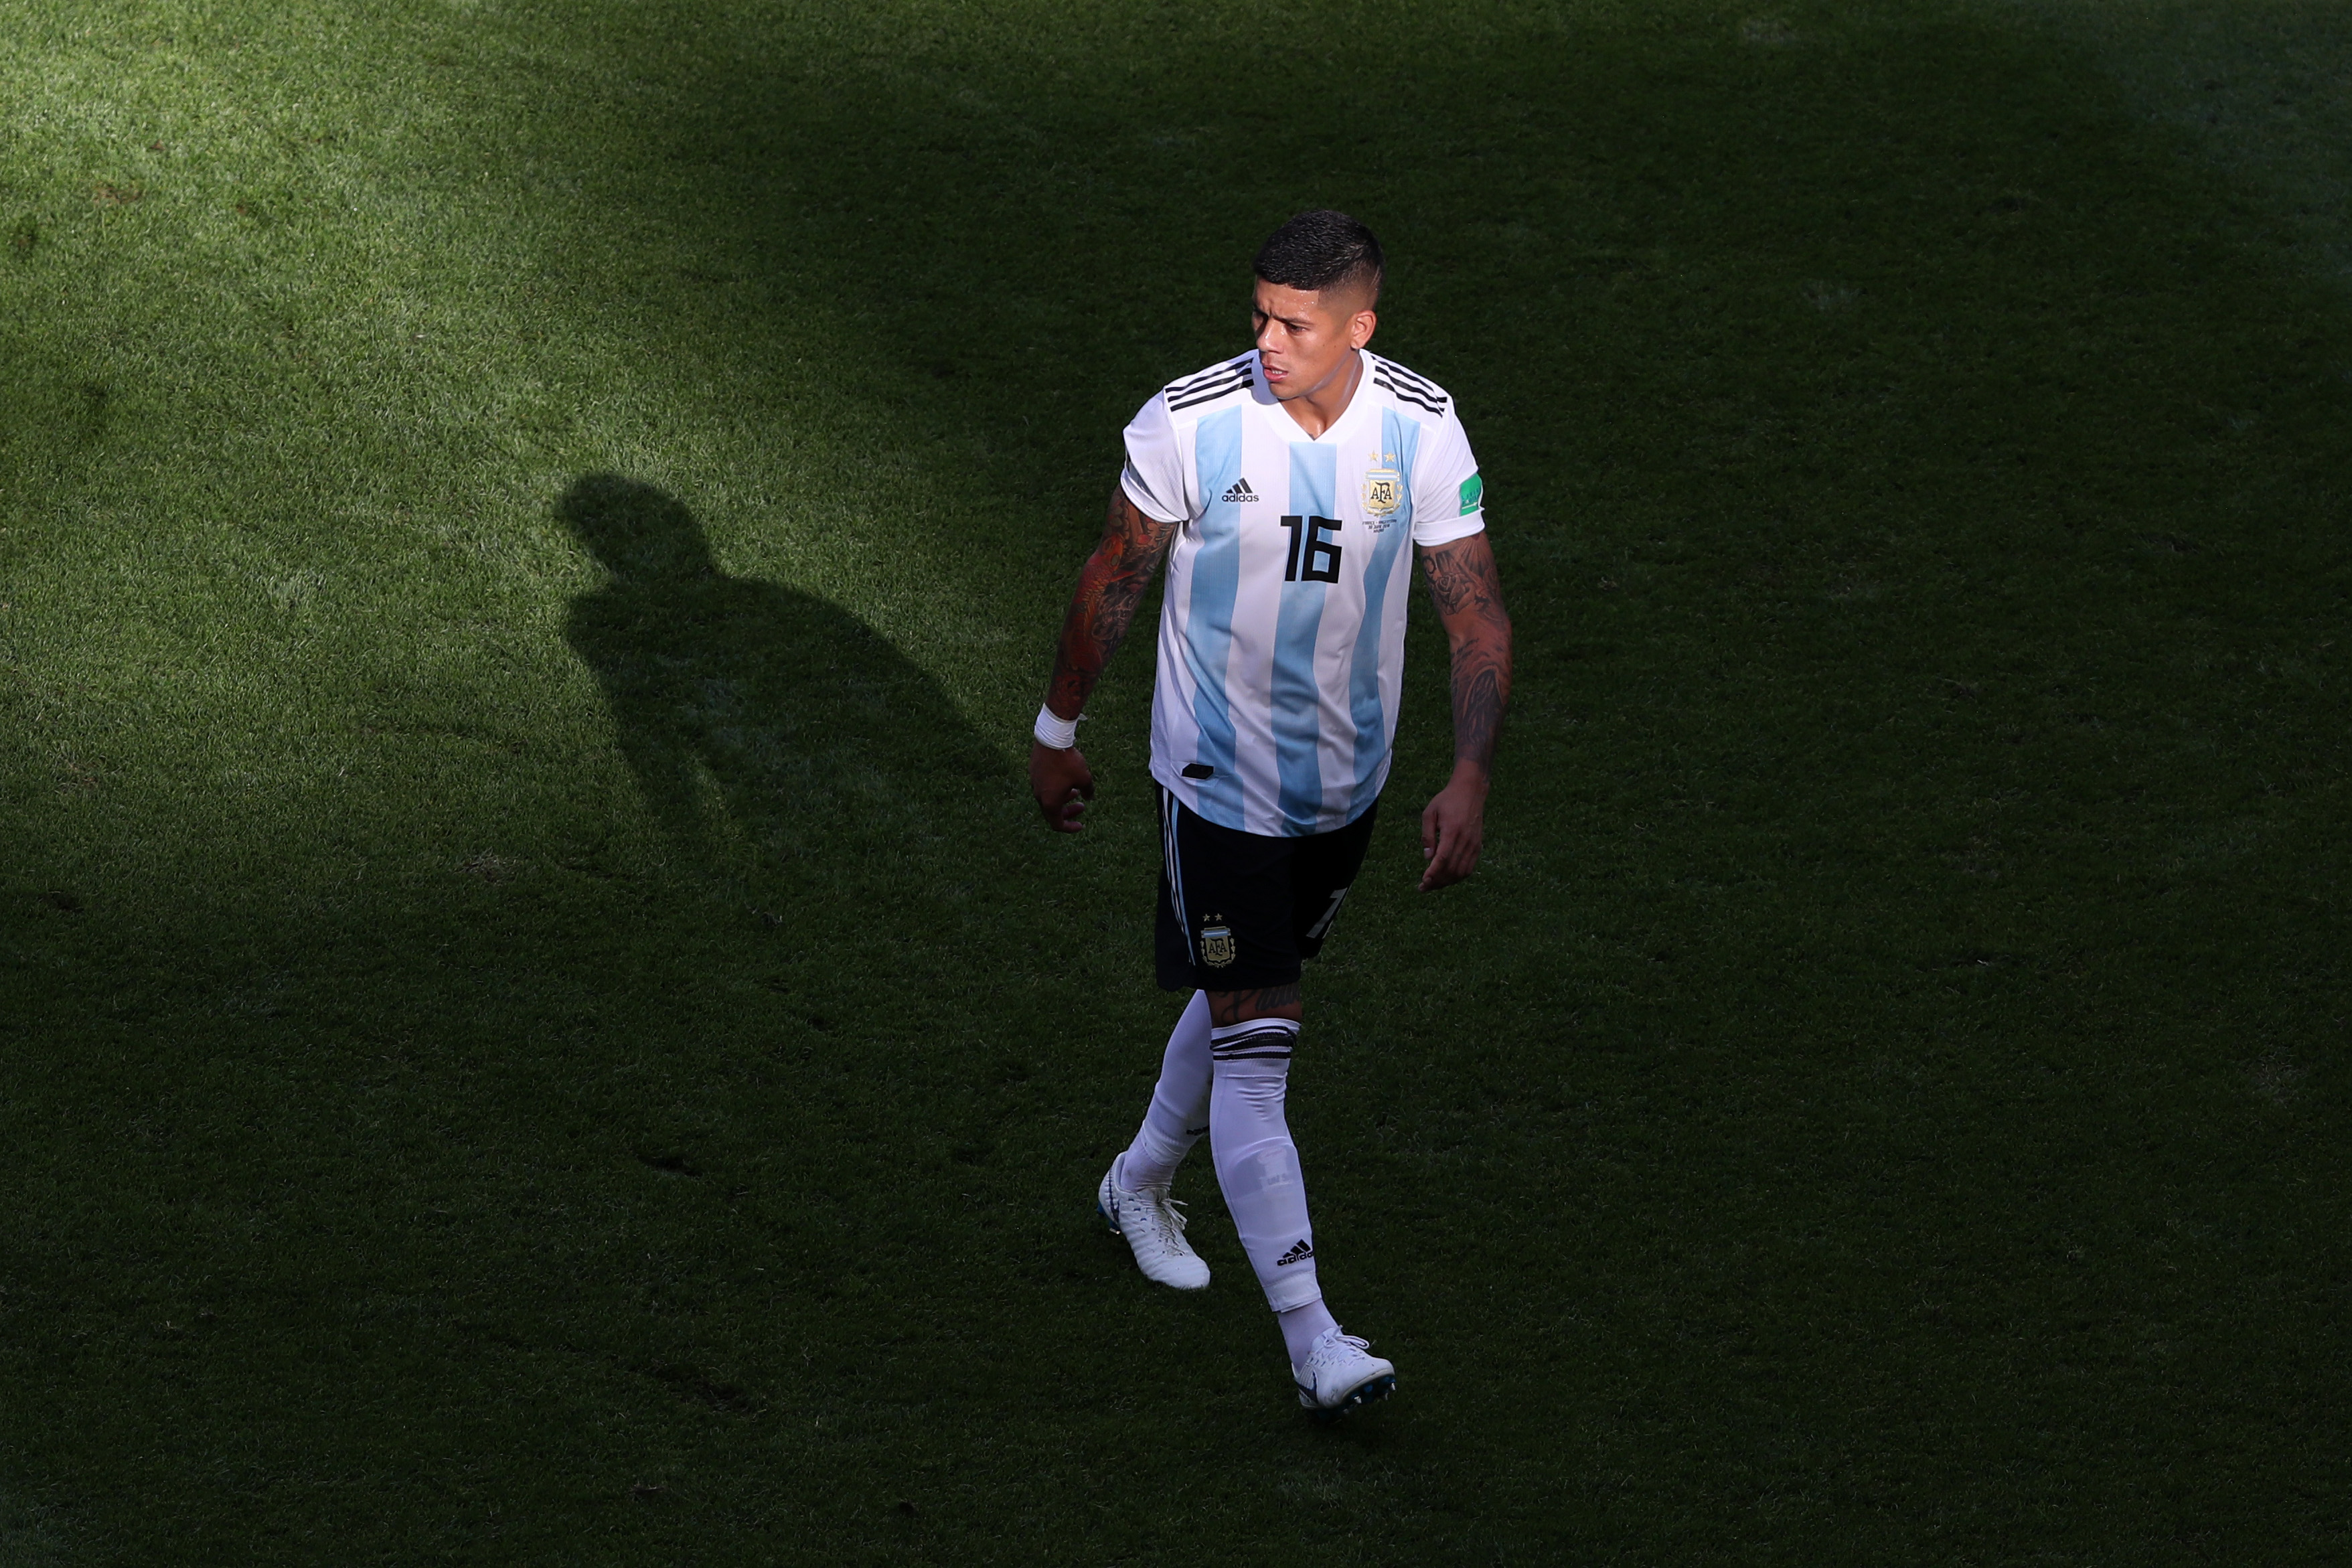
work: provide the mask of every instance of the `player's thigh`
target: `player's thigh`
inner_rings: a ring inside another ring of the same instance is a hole
[[[1302,957],[1313,957],[1319,952],[1362,865],[1378,810],[1378,800],[1354,821],[1339,829],[1297,840],[1298,848],[1289,863],[1294,944]]]
[[[1191,985],[1213,992],[1259,989],[1295,983],[1300,973],[1289,864],[1297,840],[1251,835],[1209,822],[1171,798],[1163,801],[1162,889],[1160,921],[1160,983],[1171,988],[1187,977]]]

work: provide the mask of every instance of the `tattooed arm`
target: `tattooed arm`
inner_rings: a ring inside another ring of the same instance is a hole
[[[1450,644],[1455,756],[1452,780],[1423,811],[1422,829],[1426,867],[1420,886],[1424,892],[1462,880],[1473,871],[1483,848],[1483,814],[1490,769],[1510,688],[1511,631],[1487,535],[1484,531],[1419,552],[1422,564]]]
[[[1108,661],[1128,631],[1147,587],[1179,526],[1150,518],[1133,504],[1122,487],[1115,489],[1103,536],[1084,567],[1063,626],[1046,700],[1054,714],[1064,719],[1078,718]],[[1083,814],[1095,791],[1091,773],[1078,749],[1055,750],[1035,742],[1029,764],[1033,792],[1051,827],[1062,832],[1081,831]]]

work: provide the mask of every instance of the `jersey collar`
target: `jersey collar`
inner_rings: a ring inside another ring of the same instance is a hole
[[[1253,350],[1249,357],[1252,379],[1252,399],[1286,441],[1298,444],[1338,445],[1351,429],[1355,421],[1373,403],[1372,361],[1368,352],[1359,350],[1360,374],[1347,409],[1318,437],[1310,437],[1275,397],[1265,379],[1257,351]]]

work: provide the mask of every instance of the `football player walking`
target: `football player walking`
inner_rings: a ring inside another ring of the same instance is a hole
[[[1160,984],[1190,993],[1139,1130],[1100,1182],[1097,1202],[1150,1279],[1181,1289],[1205,1288],[1210,1269],[1187,1243],[1170,1184],[1202,1133],[1243,1245],[1283,1332],[1302,1405],[1333,1415],[1391,1393],[1396,1369],[1340,1327],[1322,1298],[1300,1162],[1285,1117],[1286,1073],[1301,1031],[1301,962],[1320,951],[1362,860],[1390,765],[1401,685],[1409,574],[1397,568],[1410,537],[1451,645],[1454,763],[1450,781],[1422,812],[1423,892],[1470,876],[1480,856],[1489,771],[1510,685],[1511,632],[1484,524],[1482,480],[1450,395],[1428,380],[1370,352],[1384,263],[1375,237],[1346,214],[1319,210],[1297,216],[1269,237],[1255,261],[1254,351],[1171,384],[1147,403],[1124,433],[1128,463],[1066,618],[1030,760],[1032,789],[1051,827],[1076,833],[1095,787],[1075,725],[1164,555],[1170,565],[1160,625],[1150,752],[1163,841],[1156,942]]]

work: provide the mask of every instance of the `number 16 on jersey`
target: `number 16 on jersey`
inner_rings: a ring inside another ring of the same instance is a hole
[[[1339,520],[1313,516],[1286,515],[1279,521],[1291,533],[1286,562],[1285,581],[1316,581],[1337,584],[1342,548],[1326,535],[1336,534],[1342,525]]]

